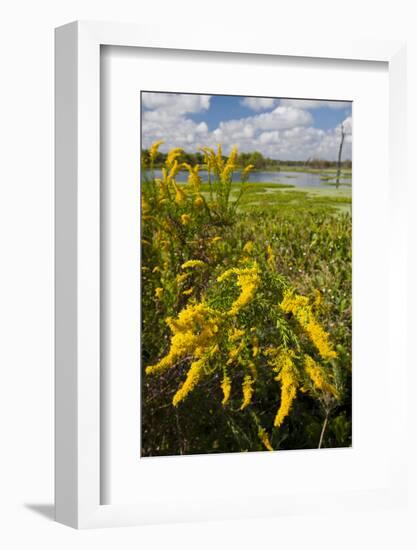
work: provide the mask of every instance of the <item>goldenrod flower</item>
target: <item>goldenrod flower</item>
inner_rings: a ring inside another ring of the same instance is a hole
[[[227,181],[232,174],[234,169],[234,165],[227,163],[226,164],[221,173],[220,177],[223,182]]]
[[[204,154],[204,160],[206,164],[206,167],[209,172],[213,169],[215,169],[217,165],[216,160],[216,155],[213,149],[208,147],[204,147],[200,149],[202,150]]]
[[[250,371],[252,375],[252,377],[255,381],[257,379],[257,375],[258,375],[256,366],[255,365],[252,361],[248,361],[246,364],[247,367]]]
[[[226,372],[225,371],[221,385],[221,388],[223,392],[223,396],[222,405],[225,405],[228,401],[230,397],[231,391],[231,380],[228,376]]]
[[[193,390],[198,383],[200,379],[202,374],[202,370],[204,363],[204,359],[200,359],[193,362],[190,367],[185,381],[175,394],[172,402],[174,406],[177,406],[180,402],[186,398],[189,393]]]
[[[311,380],[313,384],[316,389],[321,391],[326,392],[336,397],[339,395],[335,387],[327,381],[327,378],[322,367],[311,358],[310,356],[306,355],[304,359],[304,367],[305,371]]]
[[[168,178],[170,181],[175,178],[179,171],[181,166],[178,162],[177,160],[174,160],[170,169],[170,171],[168,177]]]
[[[189,276],[190,274],[186,272],[187,273],[178,274],[176,277],[176,279],[177,283],[181,283],[186,280]]]
[[[194,288],[192,287],[188,289],[183,291],[182,294],[186,296],[188,296],[192,294],[194,290]]]
[[[252,354],[254,358],[258,356],[260,350],[259,346],[259,342],[257,338],[255,338],[252,343]]]
[[[173,366],[175,362],[189,356],[199,359],[203,358],[212,350],[215,343],[215,336],[218,330],[216,312],[207,307],[204,303],[198,304],[188,304],[179,314],[176,319],[169,317],[165,320],[172,332],[169,352],[156,364],[146,367],[146,374],[155,374],[163,371]]]
[[[183,189],[179,186],[173,181],[172,180],[172,184],[174,188],[176,193],[175,196],[175,202],[178,204],[183,204],[186,200],[186,195]]]
[[[265,447],[268,451],[272,451],[275,449],[273,449],[271,444],[267,433],[265,429],[264,428],[260,428],[258,432],[258,436],[261,441]]]
[[[231,332],[229,334],[229,340],[233,342],[237,340],[242,337],[245,333],[245,331],[241,329],[233,328]]]
[[[198,267],[202,267],[206,265],[204,261],[195,259],[192,259],[185,262],[181,265],[181,268],[184,269]]]
[[[191,218],[188,214],[182,214],[181,217],[181,222],[183,225],[187,225],[190,222]]]
[[[141,205],[142,213],[144,214],[148,213],[151,209],[151,208],[149,204],[143,196],[142,197],[141,201]]]
[[[155,142],[151,145],[151,146],[149,150],[149,155],[151,163],[153,162],[158,152],[159,146],[164,143],[164,140],[160,140]]]
[[[257,288],[260,282],[259,271],[257,263],[255,261],[251,267],[247,268],[231,268],[217,278],[217,282],[222,282],[233,275],[237,275],[237,285],[241,288],[241,292],[238,298],[233,303],[229,311],[229,315],[235,315],[253,299]]]
[[[254,391],[253,386],[254,382],[253,378],[249,375],[245,375],[244,378],[242,386],[243,398],[242,404],[241,405],[240,410],[242,410],[248,406],[251,402],[253,393]]]
[[[216,157],[217,167],[219,174],[222,171],[224,163],[222,153],[222,149],[221,144],[218,144],[218,149]]]
[[[248,177],[249,173],[254,167],[254,165],[250,164],[249,164],[242,170],[241,177],[242,181],[245,181]]]
[[[188,180],[188,184],[192,187],[193,187],[195,192],[199,192],[201,185],[201,179],[199,175],[199,172],[200,166],[197,164],[193,167],[187,163],[184,163],[181,165],[187,169],[189,173]]]
[[[308,322],[304,327],[314,345],[315,345],[321,357],[325,360],[329,360],[337,357],[337,354],[332,347],[329,341],[329,336],[327,332],[320,326],[314,318],[311,318]]]
[[[216,236],[212,238],[210,242],[212,243],[210,244],[213,244],[223,239],[221,238],[223,237],[217,236]]]
[[[226,165],[225,163],[223,167],[223,160],[221,157],[221,148],[219,149],[220,155],[218,158],[218,167],[220,178],[224,183],[228,180],[236,166],[237,156],[237,147],[233,147],[227,160]]]
[[[238,152],[237,146],[234,146],[232,149],[228,159],[227,163],[233,166],[235,166],[237,160]]]
[[[245,245],[243,247],[243,251],[249,254],[253,251],[254,247],[254,245],[253,241],[247,241]]]
[[[155,289],[155,296],[158,300],[159,299],[161,298],[164,291],[164,289],[160,287],[159,287]]]
[[[152,270],[152,273],[156,273],[161,271],[160,270],[159,266],[155,266]]]
[[[281,388],[281,396],[280,405],[274,421],[274,426],[278,428],[281,426],[284,420],[288,415],[297,393],[298,386],[299,386],[296,368],[293,361],[295,355],[293,351],[286,348],[279,349],[272,349],[266,352],[266,353],[270,358],[268,362],[278,374],[275,379],[280,382]]]
[[[285,292],[284,297],[280,305],[285,313],[292,313],[296,319],[307,333],[310,339],[317,349],[320,355],[324,360],[328,360],[337,357],[337,353],[333,349],[329,341],[329,335],[316,320],[313,313],[307,297],[295,294],[293,290],[289,290]]]
[[[166,159],[166,164],[168,167],[172,167],[171,166],[178,157],[183,153],[183,149],[181,148],[174,148],[169,151],[169,152]]]
[[[242,341],[236,346],[234,346],[230,348],[228,356],[227,365],[230,365],[234,363],[238,357],[244,346],[244,341]]]

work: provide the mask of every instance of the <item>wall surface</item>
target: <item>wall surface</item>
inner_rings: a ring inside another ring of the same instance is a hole
[[[388,38],[408,40],[408,120],[410,233],[409,298],[410,343],[414,340],[415,287],[410,282],[417,280],[414,238],[417,233],[416,217],[412,211],[416,196],[412,175],[416,150],[417,42],[413,2],[374,0],[336,3],[331,0],[284,2],[259,0],[255,3],[217,0],[198,4],[183,0],[154,2],[91,0],[54,1],[50,0],[15,0],[2,5],[0,22],[1,58],[0,117],[1,163],[0,236],[1,240],[0,299],[1,335],[0,358],[1,372],[0,399],[1,439],[0,468],[0,546],[8,550],[16,548],[124,548],[246,548],[263,546],[292,548],[347,548],[409,549],[417,547],[417,535],[412,527],[417,491],[415,473],[411,472],[412,501],[409,510],[363,515],[330,516],[282,517],[272,520],[149,527],[82,532],[77,532],[52,522],[53,478],[53,28],[76,19],[158,23],[178,26],[178,32],[186,33],[189,25],[209,25],[214,33],[218,22],[247,29],[248,42],[256,41],[257,33],[272,32],[290,36],[323,33],[330,40],[341,35],[351,38]],[[410,419],[416,418],[412,387],[416,387],[416,377],[410,368]],[[410,458],[415,457],[415,434],[410,434]],[[387,434],[386,445],[395,444],[395,434]]]

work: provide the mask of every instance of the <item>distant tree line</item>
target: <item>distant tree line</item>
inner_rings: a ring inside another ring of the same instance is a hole
[[[264,157],[261,152],[257,151],[251,152],[243,152],[238,155],[237,162],[238,166],[246,166],[251,163],[255,169],[275,169],[279,170],[281,166],[296,166],[322,169],[329,168],[334,168],[338,167],[338,162],[315,158],[310,158],[306,160],[281,160]],[[193,166],[197,164],[204,164],[204,155],[200,152],[192,153],[184,152],[177,160],[181,163],[187,163]],[[166,160],[167,154],[159,151],[157,152],[154,162],[155,168],[162,167]],[[342,169],[348,169],[352,167],[352,160],[343,160],[340,165]],[[145,164],[149,158],[149,149],[142,149],[142,160]]]

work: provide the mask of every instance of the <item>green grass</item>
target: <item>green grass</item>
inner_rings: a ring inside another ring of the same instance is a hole
[[[330,212],[335,211],[350,212],[351,208],[351,188],[347,186],[334,187],[330,184],[322,187],[311,187],[305,188],[268,183],[263,183],[249,184],[240,202],[240,211],[247,211],[251,209],[261,210],[266,208],[277,209],[283,209],[308,210],[315,209],[321,210],[326,209]],[[232,189],[232,199],[237,198],[239,185]]]
[[[202,275],[197,269],[190,274],[193,287],[206,296],[216,291],[216,278],[220,272],[240,264],[245,243],[253,242],[258,265],[264,265],[267,246],[273,247],[275,272],[283,277],[299,293],[312,299],[318,290],[322,300],[320,319],[336,348],[343,378],[344,397],[330,417],[324,443],[324,447],[347,447],[351,445],[351,389],[350,385],[351,351],[351,215],[352,190],[349,185],[337,187],[331,183],[336,171],[328,170],[329,180],[321,186],[301,188],[281,183],[266,182],[245,184],[245,192],[231,223],[213,223],[203,219],[205,209],[191,211],[191,224],[171,223],[169,229],[164,229],[166,220],[175,221],[185,206],[172,203],[169,217],[161,214],[161,223],[154,227],[153,216],[149,221],[149,235],[141,234],[147,243],[142,249],[142,290],[142,361],[143,367],[154,364],[168,350],[169,332],[165,318],[176,316],[188,299],[179,292],[175,282],[183,261],[190,258],[203,259],[210,267]],[[262,425],[268,428],[274,449],[303,449],[316,447],[323,424],[321,408],[301,392],[294,405],[291,414],[280,429],[270,428],[279,402],[279,387],[274,380],[270,385],[257,380],[256,398],[250,408],[240,411],[241,383],[234,380],[230,407],[221,405],[220,377],[206,377],[178,408],[173,409],[171,399],[179,384],[185,377],[188,365],[182,364],[157,378],[143,376],[142,441],[142,456],[251,451],[262,449],[253,419],[255,414]],[[232,183],[230,193],[231,203],[239,197],[242,184]],[[160,245],[176,237],[178,244],[167,251]],[[155,299],[155,288],[164,287],[163,302]],[[201,193],[209,201],[210,193],[209,184],[202,184]],[[264,358],[257,358],[257,367],[262,370]],[[258,326],[248,316],[247,327]],[[220,240],[213,244],[213,236],[219,236]]]

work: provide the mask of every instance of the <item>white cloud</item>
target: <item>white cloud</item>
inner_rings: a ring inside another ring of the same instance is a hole
[[[332,109],[341,109],[351,107],[351,102],[339,101],[310,100],[294,99],[280,99],[280,105],[285,106],[291,106],[296,107],[300,109],[313,109],[326,107]]]
[[[343,127],[346,134],[352,134],[352,118],[353,117],[349,116],[343,121]]]
[[[159,93],[144,92],[142,94],[142,102],[144,107],[150,109],[161,109],[166,112],[174,113],[178,115],[188,113],[195,113],[209,109],[211,96],[207,95],[187,94]]]
[[[145,108],[142,115],[142,147],[149,147],[155,140],[164,139],[165,143],[160,149],[166,151],[173,147],[181,147],[188,151],[196,152],[202,146],[214,147],[220,142],[226,155],[235,144],[242,151],[250,151],[257,150],[266,156],[279,159],[305,160],[309,158],[316,157],[332,160],[337,159],[340,137],[340,125],[334,129],[324,130],[313,127],[313,118],[308,108],[301,109],[299,102],[285,100],[272,110],[237,119],[220,122],[217,128],[210,131],[205,121],[194,122],[187,114],[202,112],[208,109],[210,104],[210,96],[202,96],[182,94],[143,94]],[[343,158],[351,158],[351,134],[352,120],[349,115],[343,123],[347,133],[343,149]]]
[[[258,130],[280,130],[300,126],[305,126],[312,122],[312,117],[308,112],[292,107],[285,107],[279,106],[272,111],[238,119],[220,122],[219,128],[223,135],[228,135],[233,134],[241,138],[243,131],[248,137],[252,137],[254,132]]]
[[[277,104],[277,100],[272,98],[245,97],[240,103],[244,106],[252,110],[257,111],[262,111],[266,110],[271,109]]]

